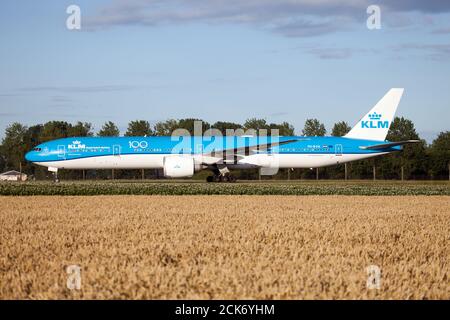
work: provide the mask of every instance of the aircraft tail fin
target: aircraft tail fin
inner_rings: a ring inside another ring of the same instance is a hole
[[[345,136],[349,138],[382,141],[386,138],[390,125],[393,119],[404,90],[403,88],[391,88],[386,94]]]

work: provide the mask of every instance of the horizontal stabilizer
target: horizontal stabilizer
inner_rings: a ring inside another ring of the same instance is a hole
[[[381,144],[374,145],[368,146],[362,146],[358,147],[361,149],[368,150],[373,150],[384,149],[392,147],[404,145],[409,144],[418,143],[421,141],[419,140],[408,140],[406,141],[392,142]]]

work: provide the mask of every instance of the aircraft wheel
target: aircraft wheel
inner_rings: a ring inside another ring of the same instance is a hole
[[[209,183],[214,181],[214,177],[212,176],[208,176],[206,179],[207,182]]]

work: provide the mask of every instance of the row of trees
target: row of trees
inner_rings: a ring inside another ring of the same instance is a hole
[[[364,179],[373,177],[375,169],[377,178],[384,179],[449,179],[450,145],[450,131],[440,133],[436,139],[429,145],[423,140],[418,144],[406,146],[403,152],[366,160],[349,163],[346,167],[342,165],[320,169],[320,178],[343,179],[347,170],[349,179]],[[74,136],[119,136],[120,132],[116,124],[110,121],[106,122],[98,132],[94,133],[92,125],[88,123],[78,122],[74,124],[63,121],[51,121],[44,124],[35,125],[28,127],[16,122],[6,128],[4,138],[0,147],[0,171],[16,169],[41,179],[49,175],[44,168],[38,168],[24,161],[24,154],[38,144],[55,139]],[[147,120],[130,121],[124,136],[155,136],[170,135],[176,129],[182,128],[194,135],[194,122],[201,120],[189,118],[180,120],[171,119],[156,123],[152,126]],[[229,122],[217,122],[212,125],[202,120],[202,131],[213,128],[218,130],[225,135],[227,129],[259,130],[266,129],[270,135],[270,129],[278,129],[280,135],[286,136],[295,135],[295,128],[287,122],[279,123],[268,123],[263,119],[252,118],[247,120],[244,124]],[[387,140],[396,141],[415,139],[420,139],[411,120],[396,117],[390,127]],[[300,135],[309,136],[323,136],[327,134],[326,126],[317,119],[307,119]],[[274,178],[280,178],[305,179],[317,177],[318,172],[307,170],[296,170],[292,172],[281,170]],[[335,124],[330,132],[331,136],[344,136],[351,128],[344,120]],[[143,174],[134,170],[116,170],[115,178],[130,178],[139,177]],[[112,173],[100,170],[87,172],[90,178],[110,178]],[[258,171],[243,171],[237,174],[240,179],[258,179]],[[67,170],[63,174],[63,178],[80,178],[85,172]],[[159,172],[152,170],[147,170],[146,177],[159,177]]]

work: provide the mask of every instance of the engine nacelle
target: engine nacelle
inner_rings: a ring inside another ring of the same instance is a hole
[[[164,177],[176,178],[189,177],[192,177],[195,171],[195,166],[194,159],[189,157],[173,156],[164,157],[163,166]]]

